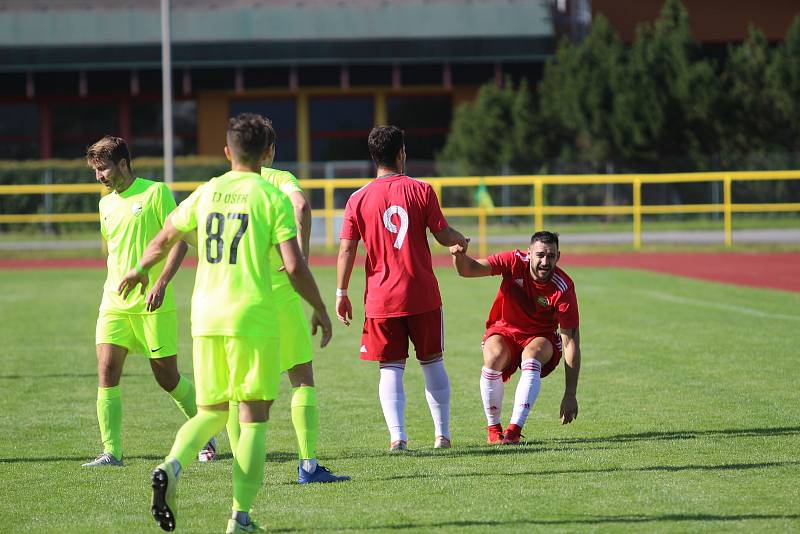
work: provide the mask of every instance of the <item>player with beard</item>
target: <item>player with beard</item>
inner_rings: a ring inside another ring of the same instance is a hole
[[[476,260],[468,256],[466,247],[458,244],[450,247],[455,268],[461,277],[475,277],[502,275],[503,279],[487,320],[482,345],[484,361],[480,381],[481,394],[487,421],[487,439],[489,443],[516,444],[520,443],[521,431],[539,392],[541,379],[554,370],[563,354],[565,362],[566,386],[560,409],[561,424],[567,424],[577,418],[578,408],[576,393],[580,368],[579,319],[577,300],[573,280],[557,266],[560,255],[557,233],[542,231],[534,234],[527,252],[517,250],[504,252]],[[517,369],[521,367],[521,377],[516,390],[514,406],[510,422],[504,433],[500,423],[501,409],[505,383]]]

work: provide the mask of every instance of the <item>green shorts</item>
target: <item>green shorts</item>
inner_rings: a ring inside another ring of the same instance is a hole
[[[193,338],[193,363],[197,405],[208,406],[231,401],[274,400],[277,396],[280,379],[277,338],[212,336],[199,336]]]
[[[171,311],[143,314],[130,314],[101,310],[96,324],[96,344],[111,344],[125,347],[131,353],[143,353],[151,359],[156,359],[177,355],[177,311]]]
[[[312,361],[312,339],[308,320],[300,297],[276,302],[280,339],[280,367],[282,372],[286,371],[297,365]]]

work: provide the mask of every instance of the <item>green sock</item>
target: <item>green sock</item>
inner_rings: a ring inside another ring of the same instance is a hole
[[[169,393],[178,407],[188,420],[189,419],[195,416],[197,411],[195,396],[195,389],[191,381],[182,376],[181,375],[177,386],[171,391]]]
[[[238,402],[232,401],[229,404],[229,414],[226,427],[231,451],[233,456],[235,457],[239,441],[239,437],[241,432],[239,418],[239,406]]]
[[[291,416],[293,425],[297,436],[299,457],[301,459],[311,459],[316,458],[316,449],[319,427],[319,416],[316,399],[316,391],[314,387],[304,386],[294,389],[291,404]]]
[[[176,436],[174,443],[167,459],[176,459],[184,470],[197,455],[197,454],[210,438],[219,432],[224,428],[228,412],[220,410],[208,410],[200,408],[195,416],[190,419],[181,427]]]
[[[251,510],[252,504],[263,482],[265,461],[265,454],[266,448],[265,443],[267,422],[258,423],[241,423],[241,433],[233,464],[233,510],[247,512]]]
[[[119,460],[122,459],[121,426],[122,422],[122,407],[120,385],[108,388],[98,388],[97,400],[96,407],[98,420],[104,452],[109,453]]]

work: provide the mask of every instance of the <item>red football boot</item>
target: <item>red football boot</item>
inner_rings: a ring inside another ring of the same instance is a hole
[[[516,445],[520,443],[521,433],[522,428],[515,424],[509,424],[509,426],[507,427],[503,438],[501,444],[506,445]]]
[[[504,437],[503,434],[503,429],[500,423],[488,426],[487,427],[487,444],[497,444],[501,443]]]

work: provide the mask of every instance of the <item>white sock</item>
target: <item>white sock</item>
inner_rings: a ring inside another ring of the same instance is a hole
[[[483,366],[481,372],[480,387],[481,395],[488,426],[499,424],[504,393],[504,385],[502,381],[502,372],[484,367]]]
[[[450,435],[449,429],[450,413],[450,395],[451,391],[449,379],[445,369],[442,356],[434,360],[421,364],[425,380],[426,397],[434,424],[435,430],[435,436],[443,436],[449,439]]]
[[[524,360],[521,365],[521,376],[516,390],[514,406],[511,418],[510,423],[523,427],[528,417],[531,408],[535,402],[540,389],[541,377],[541,365],[539,361],[534,359]]]
[[[317,467],[317,461],[315,457],[311,459],[302,459],[300,462],[301,467],[310,474],[313,474]]]
[[[390,434],[390,441],[402,440],[407,441],[404,425],[404,416],[405,396],[403,384],[403,375],[406,361],[380,363],[379,399]]]

